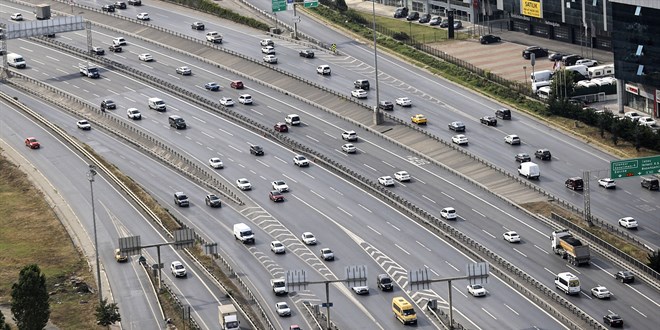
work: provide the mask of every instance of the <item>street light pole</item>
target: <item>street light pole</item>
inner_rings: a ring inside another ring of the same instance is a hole
[[[102,303],[103,300],[102,295],[102,287],[100,273],[100,268],[98,248],[97,232],[95,214],[95,207],[93,187],[94,178],[97,173],[94,165],[90,164],[89,167],[89,171],[87,174],[88,179],[90,183],[90,186],[92,205],[93,229],[94,233],[94,243],[95,249],[96,267],[98,287],[99,302]]]
[[[376,98],[376,104],[374,108],[374,116],[373,120],[375,125],[381,124],[383,120],[379,108],[379,83],[378,76],[377,53],[377,41],[376,26],[375,3],[376,0],[372,0],[373,24],[374,51],[375,80]]]

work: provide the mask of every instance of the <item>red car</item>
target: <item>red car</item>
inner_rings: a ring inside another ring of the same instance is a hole
[[[236,89],[243,89],[244,87],[243,82],[238,80],[237,81],[233,81],[230,83],[230,87]]]
[[[30,148],[33,149],[38,149],[40,148],[40,144],[35,137],[28,137],[25,141],[25,145]]]
[[[270,200],[275,202],[284,201],[284,196],[278,191],[271,191],[269,194],[269,196]]]
[[[288,132],[288,127],[285,123],[279,122],[278,123],[274,125],[274,127],[275,131],[282,132]]]

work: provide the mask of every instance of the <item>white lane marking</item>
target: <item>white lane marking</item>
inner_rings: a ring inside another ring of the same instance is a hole
[[[435,201],[428,197],[424,195],[421,196],[426,199],[435,204],[437,204]]]
[[[394,245],[402,251],[407,254],[410,255],[410,253],[408,252],[403,248],[397,244],[395,243]]]
[[[546,250],[539,246],[535,244],[534,247],[535,247],[543,252],[547,254],[549,254]]]
[[[376,169],[366,164],[363,164],[364,166],[374,171],[378,171]]]
[[[453,198],[453,197],[449,195],[444,192],[441,192],[441,194],[442,194],[449,198],[453,200],[455,200],[455,198]]]
[[[338,205],[337,208],[338,209],[346,214],[351,217],[353,217],[353,215],[348,212],[340,207]]]
[[[644,317],[647,318],[647,316],[643,313],[638,310],[633,306],[630,306],[631,308],[632,309]]]
[[[218,130],[230,136],[233,136],[233,134],[225,130],[218,128]]]
[[[274,158],[282,162],[282,163],[287,164],[287,162],[283,159],[279,158],[281,157],[275,156],[274,157]]]
[[[319,141],[319,140],[312,137],[308,135],[305,135],[307,138],[313,141],[318,143]]]
[[[474,209],[472,209],[472,211],[480,215],[485,218],[486,216],[483,214]]]
[[[520,315],[519,313],[512,308],[507,304],[504,304],[507,308],[511,310],[512,312],[518,316]]]
[[[60,60],[51,56],[48,56],[47,54],[46,58],[59,62]]]
[[[515,248],[512,249],[521,255],[525,257],[527,257],[527,255],[526,255],[517,249]]]
[[[453,265],[448,261],[445,261],[445,263],[456,271],[459,272],[459,269]]]
[[[482,233],[483,232],[488,235],[492,237],[492,238],[496,238],[495,236],[485,230],[482,229]]]
[[[197,117],[193,116],[191,117],[196,120],[206,124],[206,121],[203,120]]]
[[[231,145],[229,145],[227,146],[239,152],[243,152],[242,151],[235,147]]]
[[[396,230],[398,231],[402,231],[400,229],[391,223],[389,222],[386,223],[388,224]]]
[[[487,314],[493,318],[495,320],[497,320],[497,318],[492,314],[486,310],[486,309],[482,307],[481,309]]]
[[[413,177],[415,180],[423,184],[427,184],[425,182],[416,177]]]
[[[368,228],[377,234],[381,236],[382,236],[382,234],[370,226],[368,224],[367,227]]]
[[[212,139],[215,139],[215,137],[203,131],[201,133],[206,136]]]
[[[290,177],[284,174],[283,175],[284,177],[291,181],[295,183],[299,183],[297,181]]]
[[[315,177],[305,171],[301,171],[302,173],[312,179],[315,179]]]
[[[382,161],[383,163],[393,168],[395,168],[395,166],[384,161]]]
[[[326,198],[312,190],[309,191],[314,194],[320,198],[324,200],[326,200],[324,199]]]
[[[580,270],[579,272],[575,267],[571,267],[573,266],[567,264],[566,266],[571,269],[578,274],[581,274]]]
[[[373,213],[371,210],[364,206],[358,203],[358,207],[359,206],[365,210],[366,211],[370,213]]]
[[[545,267],[544,266],[544,270],[545,270],[550,273],[554,275],[558,274],[557,273],[552,271]]]
[[[420,242],[418,241],[416,241],[417,244],[424,248],[428,251],[431,252],[431,249],[430,249]]]

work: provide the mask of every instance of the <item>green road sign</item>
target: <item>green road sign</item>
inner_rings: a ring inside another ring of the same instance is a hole
[[[287,0],[272,0],[272,10],[275,14],[275,12],[286,11],[287,9]]]
[[[318,7],[318,0],[304,0],[304,8],[307,8]]]
[[[637,158],[632,159],[613,161],[610,162],[610,177],[614,179],[615,178],[629,177],[656,174],[660,174],[660,156],[653,156],[649,157]]]

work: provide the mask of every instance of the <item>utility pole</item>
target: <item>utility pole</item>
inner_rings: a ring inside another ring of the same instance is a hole
[[[95,169],[95,165],[89,164],[89,171],[87,174],[88,179],[90,183],[91,200],[92,208],[93,227],[94,237],[95,254],[96,264],[96,270],[97,276],[99,301],[101,304],[103,300],[102,295],[102,286],[100,274],[100,268],[98,248],[97,231],[95,215],[95,207],[93,187],[94,178],[97,174]]]
[[[373,23],[373,28],[374,50],[374,56],[375,78],[376,102],[374,109],[373,122],[376,126],[382,124],[383,120],[383,116],[379,108],[379,80],[378,76],[379,74],[378,70],[377,51],[377,38],[376,25],[375,4],[375,0],[372,1]]]

